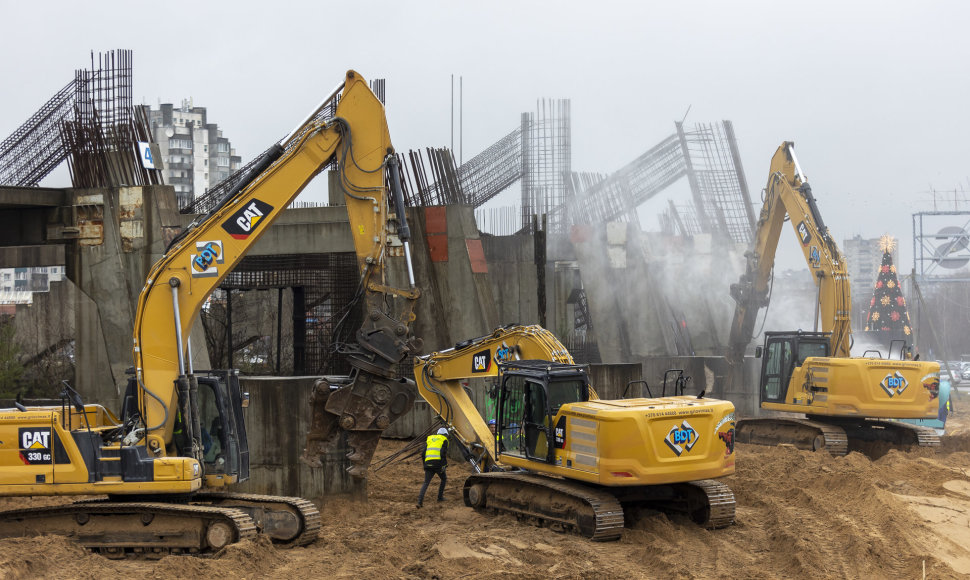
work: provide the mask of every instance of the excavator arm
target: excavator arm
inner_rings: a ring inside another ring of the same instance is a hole
[[[135,376],[129,380],[121,421],[99,405],[86,404],[67,386],[62,406],[22,408],[0,419],[0,438],[9,443],[0,460],[0,495],[109,495],[108,500],[0,512],[0,537],[54,533],[76,538],[83,545],[112,557],[143,554],[211,553],[260,533],[280,545],[303,546],[315,540],[322,521],[315,506],[302,498],[230,493],[222,488],[250,477],[249,451],[242,409],[245,405],[236,370],[194,373],[187,336],[206,299],[303,188],[332,160],[337,160],[359,267],[359,293],[366,317],[352,344],[340,348],[356,371],[314,400],[313,425],[308,452],[329,444],[341,449],[351,447],[353,465],[362,475],[382,429],[412,406],[413,387],[395,373],[397,364],[420,345],[408,335],[418,294],[408,259],[409,287],[397,289],[385,279],[384,262],[389,241],[402,241],[405,255],[409,257],[408,232],[396,163],[382,105],[359,75],[349,70],[343,84],[283,140],[270,149],[210,213],[199,218],[174,239],[160,261],[152,269],[138,300],[134,333]],[[389,173],[397,216],[389,216],[385,171]],[[318,121],[319,113],[340,97],[331,121]]]
[[[261,159],[245,185],[228,195],[213,212],[201,218],[178,237],[150,273],[138,301],[134,334],[135,377],[138,385],[138,408],[147,432],[149,446],[158,451],[171,443],[177,418],[180,414],[194,442],[192,455],[199,455],[199,426],[193,403],[195,384],[187,340],[192,325],[209,296],[304,187],[333,160],[337,160],[361,277],[360,289],[369,317],[357,336],[358,343],[344,348],[353,365],[384,377],[393,376],[392,367],[416,346],[408,335],[418,291],[412,282],[407,290],[387,286],[383,267],[389,232],[388,198],[385,186],[385,170],[390,165],[391,183],[400,185],[383,106],[360,75],[349,70],[343,83],[319,108]],[[396,195],[398,234],[408,250],[402,198],[399,186]],[[315,119],[317,113],[339,96],[335,117],[326,123]],[[394,300],[398,311],[389,314],[383,305],[388,295],[404,300]]]
[[[414,374],[418,392],[451,428],[454,435],[475,457],[473,463],[481,471],[496,463],[495,437],[489,430],[486,420],[475,406],[466,389],[466,380],[476,377],[497,377],[500,363],[531,359],[544,360],[572,364],[573,360],[567,350],[552,333],[538,326],[525,326],[511,325],[498,328],[489,335],[461,342],[453,348],[415,358]]]
[[[793,142],[783,142],[772,159],[762,207],[752,248],[746,254],[746,270],[738,283],[731,286],[731,293],[737,304],[731,330],[729,346],[729,361],[740,361],[753,336],[755,320],[760,309],[767,306],[777,244],[785,221],[790,220],[818,290],[815,319],[821,322],[821,331],[831,333],[831,352],[833,356],[848,357],[851,337],[850,315],[851,297],[845,258],[832,238],[820,215],[815,199],[794,154]]]

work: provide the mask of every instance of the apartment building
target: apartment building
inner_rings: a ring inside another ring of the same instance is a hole
[[[241,166],[241,160],[216,124],[208,122],[206,108],[194,106],[191,99],[185,99],[179,108],[172,104],[160,104],[158,109],[148,108],[147,112],[155,140],[158,144],[164,165],[163,174],[165,183],[174,187],[181,208],[186,206],[208,189],[226,178]]]

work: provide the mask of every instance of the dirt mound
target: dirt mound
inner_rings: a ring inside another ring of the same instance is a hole
[[[418,458],[371,473],[367,501],[326,497],[320,506],[324,524],[318,541],[309,547],[281,550],[264,541],[241,543],[208,558],[169,556],[157,562],[113,561],[84,551],[69,540],[51,537],[0,540],[0,578],[99,578],[131,575],[148,578],[193,577],[220,578],[388,577],[401,578],[490,578],[496,576],[566,578],[720,577],[797,578],[920,578],[924,571],[931,578],[961,578],[970,573],[970,431],[970,430],[955,416],[940,449],[892,450],[876,459],[855,452],[841,458],[784,447],[738,446],[737,474],[724,480],[737,494],[737,524],[727,529],[705,530],[682,518],[649,511],[639,514],[618,542],[592,543],[582,538],[524,524],[508,516],[488,517],[462,506],[460,487],[468,472],[464,464],[450,467],[445,502],[415,508],[416,497],[423,475]],[[381,458],[403,447],[403,442],[383,441],[377,455]]]

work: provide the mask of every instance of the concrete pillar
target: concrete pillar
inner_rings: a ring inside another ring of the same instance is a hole
[[[492,290],[491,275],[492,268],[487,261],[474,219],[473,209],[469,206],[442,206],[425,208],[410,208],[409,215],[413,238],[412,252],[415,270],[416,284],[423,293],[416,306],[417,319],[414,324],[414,334],[424,340],[424,352],[430,352],[453,346],[456,342],[488,333],[501,323]],[[393,257],[388,260],[388,272],[398,277],[404,267],[403,258]]]
[[[86,235],[80,242],[67,247],[67,272],[78,288],[75,313],[78,338],[76,342],[77,358],[77,389],[89,400],[98,402],[117,410],[127,382],[125,370],[133,365],[132,340],[137,300],[150,268],[162,255],[185,218],[179,214],[173,188],[165,186],[146,186],[91,190],[74,190],[70,192],[74,206],[85,210],[84,215],[100,216],[100,220],[92,219],[78,225],[89,234],[101,227],[101,236]],[[209,363],[201,324],[195,323],[191,335],[195,368],[209,368]]]

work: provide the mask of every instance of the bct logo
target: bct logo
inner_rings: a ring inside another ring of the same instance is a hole
[[[196,243],[196,251],[199,253],[190,255],[190,259],[192,266],[192,277],[213,277],[218,275],[218,268],[213,264],[220,264],[224,263],[222,241],[205,241]]]
[[[496,349],[494,358],[496,362],[507,362],[513,360],[513,350],[509,347],[503,342],[503,343],[500,347]]]
[[[690,451],[699,439],[698,434],[685,419],[680,426],[673,426],[663,441],[675,452],[678,457],[685,451]]]
[[[812,245],[810,249],[809,258],[811,264],[814,268],[818,268],[820,264],[820,252],[817,246]]]
[[[900,395],[908,386],[908,382],[905,378],[899,371],[895,371],[895,373],[889,374],[881,381],[880,385],[891,398],[896,395]]]
[[[229,233],[235,239],[245,239],[254,232],[256,228],[266,215],[274,209],[271,205],[255,198],[251,203],[234,213],[227,221],[222,224],[223,229]]]
[[[798,233],[803,245],[807,245],[811,239],[811,235],[807,226],[803,220],[797,227]]]
[[[480,373],[489,372],[491,360],[489,350],[485,350],[473,355],[472,373]]]

